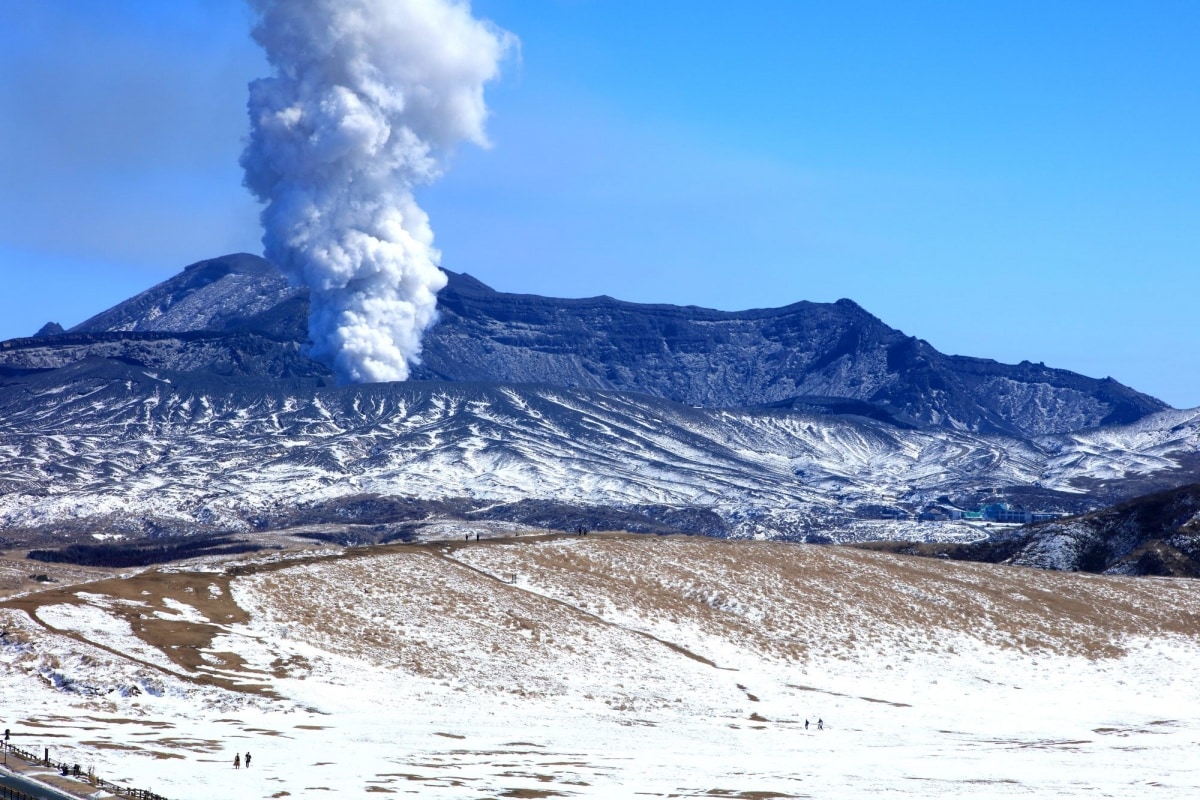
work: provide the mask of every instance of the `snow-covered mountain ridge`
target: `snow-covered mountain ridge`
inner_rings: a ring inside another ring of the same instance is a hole
[[[1200,468],[1200,411],[1175,411],[1126,387],[1028,363],[1014,366],[946,355],[883,324],[850,301],[737,312],[626,303],[605,297],[569,301],[497,292],[468,276],[452,274],[418,374],[431,380],[332,388],[329,370],[305,355],[306,296],[263,259],[241,254],[205,261],[66,332],[0,343],[0,525],[10,540],[53,532],[69,540],[96,531],[161,534],[356,523],[367,540],[401,536],[442,519],[500,520],[553,528],[593,527],[785,538],[974,540],[981,529],[958,523],[884,522],[884,513],[1006,499],[1034,509],[1077,513],[1137,494],[1191,482]]]
[[[916,426],[1028,436],[1132,422],[1167,406],[1110,379],[1099,380],[1025,361],[1016,365],[940,353],[928,343],[889,327],[850,300],[827,303],[800,302],[779,308],[729,312],[692,307],[627,303],[608,297],[565,299],[499,292],[466,275],[449,273],[450,283],[439,295],[440,321],[425,335],[423,361],[413,372],[414,379],[506,383],[541,383],[574,388],[637,392],[707,407],[795,406],[815,410],[853,405],[856,413]],[[4,343],[1,362],[10,366],[65,365],[84,355],[112,356],[114,342],[127,332],[137,351],[128,358],[153,368],[198,370],[208,361],[213,372],[269,377],[328,374],[327,370],[297,357],[306,339],[307,297],[264,260],[243,253],[193,264],[179,275],[59,335]],[[218,352],[217,345],[228,335],[230,353]],[[148,337],[161,344],[153,353],[145,344]],[[248,346],[257,357],[241,357]],[[97,349],[87,350],[96,335]]]

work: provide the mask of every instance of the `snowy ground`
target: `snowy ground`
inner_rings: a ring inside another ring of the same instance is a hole
[[[1196,797],[1200,791],[1200,690],[1193,678],[1200,663],[1200,597],[1193,582],[1077,575],[915,559],[837,548],[762,542],[595,535],[386,548],[157,571],[0,601],[0,717],[23,749],[51,748],[53,758],[90,765],[106,779],[153,790],[171,798],[357,796],[367,792],[438,798],[537,797],[858,797],[883,793],[912,797]],[[234,752],[254,754],[251,769],[232,769]]]

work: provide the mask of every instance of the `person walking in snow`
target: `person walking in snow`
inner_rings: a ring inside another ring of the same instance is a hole
[[[818,730],[823,730],[823,719],[818,718],[818,722],[817,724],[818,726]]]
[[[240,769],[241,763],[240,753],[236,754],[235,753],[234,766],[235,769]]]
[[[806,719],[804,725],[805,730],[808,730],[809,728],[809,721],[810,720]]]
[[[251,759],[251,755],[248,750],[245,755],[245,764],[246,768],[250,768]]]

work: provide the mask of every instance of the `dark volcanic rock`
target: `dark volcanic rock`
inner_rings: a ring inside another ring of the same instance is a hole
[[[0,374],[17,374],[62,368],[91,359],[108,359],[131,365],[191,373],[216,379],[232,376],[284,379],[305,378],[322,384],[333,379],[328,368],[306,357],[301,342],[275,339],[249,332],[209,333],[201,331],[178,333],[107,332],[99,333],[65,333],[54,337],[17,339],[0,342]]]
[[[467,275],[448,273],[451,282],[439,297],[440,321],[424,338],[424,362],[414,369],[413,379],[505,383],[544,383],[558,386],[636,392],[705,407],[775,407],[871,418],[902,426],[946,428],[1029,437],[1134,421],[1167,406],[1110,379],[1099,380],[1029,362],[1009,366],[990,360],[944,355],[923,341],[891,328],[848,299],[829,304],[802,302],[781,308],[726,312],[692,307],[634,304],[609,298],[561,299],[497,292]],[[88,356],[116,358],[153,367],[224,374],[329,378],[329,371],[305,358],[307,298],[264,259],[241,254],[208,260],[56,337],[3,343],[0,365],[9,369],[55,368]]]
[[[547,383],[566,386],[640,392],[695,405],[721,408],[779,405],[865,416],[905,424],[1029,436],[1134,421],[1167,406],[1109,379],[1099,380],[1027,362],[1012,366],[989,360],[944,355],[923,341],[892,329],[851,301],[823,304],[803,302],[777,309],[724,312],[692,307],[632,304],[605,297],[572,300],[499,293],[468,276],[451,274],[450,284],[439,297],[441,320],[425,337],[423,362],[413,376],[428,379]]]
[[[35,338],[39,338],[53,336],[64,333],[64,329],[61,324],[51,321],[42,326],[34,335]]]

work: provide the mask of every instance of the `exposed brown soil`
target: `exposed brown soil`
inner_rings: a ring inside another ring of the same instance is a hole
[[[209,653],[209,660],[202,659],[202,654],[222,630],[221,625],[247,622],[247,615],[232,600],[230,592],[231,576],[221,573],[193,573],[150,569],[137,574],[97,579],[97,574],[89,574],[90,581],[84,585],[65,585],[18,597],[8,597],[0,606],[22,610],[44,627],[54,630],[38,618],[36,611],[40,606],[61,604],[76,605],[87,601],[79,596],[80,591],[126,602],[113,604],[111,613],[127,622],[138,637],[159,650],[196,682],[235,688],[236,682],[209,673],[215,667],[250,672],[236,653]],[[173,600],[194,607],[212,622],[204,623],[172,619],[175,613],[166,600]],[[117,654],[135,661],[140,660],[123,653]],[[161,612],[169,618],[156,617],[155,612]],[[74,638],[82,638],[78,634],[66,633]],[[213,664],[214,657],[225,662]]]

